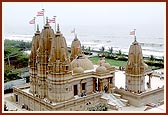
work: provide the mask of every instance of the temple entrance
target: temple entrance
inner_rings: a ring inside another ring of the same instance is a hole
[[[18,102],[18,96],[19,95],[15,94],[14,95],[15,102]]]
[[[108,91],[108,86],[106,84],[104,87],[104,92],[107,93]]]
[[[74,85],[74,96],[77,95],[79,94],[77,92],[79,91],[77,89],[77,85]]]
[[[82,83],[82,90],[86,90],[86,89],[85,86],[86,88],[86,83]]]
[[[16,95],[16,102],[18,102],[18,95],[16,93],[15,97]]]

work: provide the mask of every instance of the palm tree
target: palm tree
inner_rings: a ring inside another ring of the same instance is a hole
[[[103,57],[104,55],[105,47],[103,46],[99,49],[102,54]]]
[[[82,52],[85,52],[85,47],[86,46],[82,45]]]
[[[91,51],[91,49],[90,45],[87,49],[88,53],[92,52]]]
[[[162,56],[162,62],[164,62],[164,56]]]
[[[109,47],[109,51],[108,49],[110,56],[112,56],[113,52],[113,47]]]
[[[119,56],[123,55],[122,54],[121,50],[119,50],[118,53]]]
[[[149,60],[153,62],[155,59],[153,55],[150,55],[149,59],[151,59]]]
[[[99,49],[101,53],[104,53],[105,49],[105,47],[103,46]]]

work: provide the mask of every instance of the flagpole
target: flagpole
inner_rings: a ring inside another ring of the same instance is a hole
[[[137,29],[134,29],[134,39],[136,42],[136,35],[135,30]]]
[[[43,22],[45,26],[45,20],[44,9],[42,9],[43,13]]]
[[[34,17],[34,30],[36,33],[36,20],[35,22],[36,17]]]
[[[76,33],[75,32],[75,27],[74,30],[74,38],[75,36]]]
[[[52,16],[54,17],[55,25],[55,34],[56,32],[56,16]]]

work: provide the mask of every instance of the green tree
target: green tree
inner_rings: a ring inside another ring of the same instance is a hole
[[[103,46],[99,49],[101,53],[104,53],[105,49],[105,47]]]
[[[86,48],[83,44],[82,46],[82,51],[85,52],[85,48]]]
[[[89,107],[86,109],[89,111],[107,111],[108,109],[107,105],[105,104],[101,104],[101,103],[95,106]]]
[[[119,50],[118,53],[119,56],[123,55],[122,54],[121,50]]]
[[[162,62],[164,62],[164,56],[162,56]]]
[[[18,57],[17,59],[18,63],[19,64],[23,66],[23,67],[27,67],[28,65],[28,61],[29,59],[28,55],[24,54],[25,53],[21,53]]]
[[[103,46],[98,50],[100,50],[101,56],[105,56],[105,47]]]
[[[90,45],[87,49],[87,52],[90,53],[91,52],[91,48]]]
[[[93,48],[91,49],[90,45],[87,49],[87,53],[89,53],[90,54],[93,50]]]
[[[149,55],[151,56],[149,58],[152,63],[155,59],[153,55]]]
[[[113,47],[109,47],[108,52],[111,54],[113,54]]]

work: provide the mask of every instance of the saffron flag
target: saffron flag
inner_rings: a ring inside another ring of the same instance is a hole
[[[49,18],[48,23],[55,23],[55,18],[51,19],[50,20]]]
[[[133,31],[132,32],[131,30],[130,35],[135,35],[135,30]]]
[[[43,16],[44,14],[44,12],[43,11],[39,11],[38,13],[37,11],[37,16]]]
[[[29,24],[35,24],[35,19],[33,19],[29,21]]]

